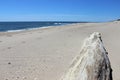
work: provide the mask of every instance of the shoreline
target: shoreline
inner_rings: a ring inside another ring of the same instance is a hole
[[[19,31],[25,31],[25,30],[34,30],[34,29],[40,29],[40,28],[53,27],[53,26],[56,26],[57,27],[57,26],[65,26],[65,25],[77,24],[78,22],[75,22],[73,23],[73,22],[51,22],[51,23],[43,22],[43,24],[38,22],[0,22],[2,25],[4,25],[0,27],[3,27],[3,26],[6,27],[5,23],[7,24],[7,23],[14,23],[13,25],[11,24],[11,25],[9,25],[11,27],[15,25],[16,27],[13,27],[13,28],[17,28],[18,27],[18,29],[9,29],[9,28],[8,29],[4,30],[4,27],[3,30],[0,29],[0,32],[19,32]],[[22,23],[27,23],[28,25],[33,23],[33,25],[35,27],[29,26],[28,28],[27,25],[24,24],[22,26],[27,26],[22,29],[19,29],[19,26],[16,26],[15,23],[17,23],[18,25],[21,25]],[[39,23],[39,27],[37,26],[36,28],[35,25],[37,25]],[[48,26],[47,24],[49,24]],[[79,22],[82,23],[82,22]],[[4,24],[1,23],[4,23]],[[18,24],[21,23],[21,24]],[[52,23],[52,24],[51,23]],[[44,25],[43,24],[44,24]],[[51,25],[50,24],[51,24]],[[8,26],[8,25],[7,26]],[[12,26],[11,25],[12,25]]]
[[[89,24],[91,23],[74,23],[70,24],[61,25],[53,26],[47,26],[36,28],[32,28],[19,30],[14,30],[4,31],[0,31],[0,36],[10,34],[17,34],[22,33],[33,32],[41,30],[53,29],[57,28],[61,28],[64,27],[62,28],[67,27],[76,25],[80,25]]]

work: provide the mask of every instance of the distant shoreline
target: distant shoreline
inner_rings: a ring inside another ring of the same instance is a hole
[[[32,30],[36,29],[45,28],[53,26],[62,26],[70,24],[83,23],[89,23],[87,22],[69,22],[65,21],[67,22],[61,21],[54,21],[56,22],[50,21],[44,21],[46,22],[40,21],[41,22],[38,21],[36,22],[0,22],[0,32],[16,32],[28,30]]]

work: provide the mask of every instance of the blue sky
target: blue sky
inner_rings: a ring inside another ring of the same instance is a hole
[[[113,20],[119,18],[120,18],[120,0],[0,0],[0,21],[106,21]]]

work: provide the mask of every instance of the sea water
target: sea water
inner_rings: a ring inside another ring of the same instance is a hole
[[[6,32],[19,31],[23,30],[34,29],[44,27],[57,26],[66,25],[66,24],[79,23],[77,22],[58,22],[54,21],[52,22],[46,21],[42,21],[40,22],[0,22],[0,32]]]

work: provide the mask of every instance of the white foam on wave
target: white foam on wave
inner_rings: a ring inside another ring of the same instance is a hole
[[[47,27],[43,27],[33,28],[22,29],[16,30],[10,30],[4,32],[18,32],[30,30],[34,30],[46,28],[50,28],[48,26]]]
[[[61,23],[53,23],[57,25],[58,24],[63,24]]]

